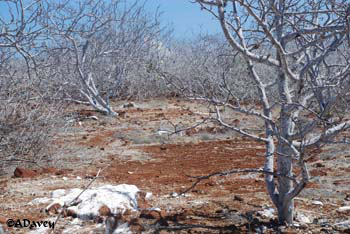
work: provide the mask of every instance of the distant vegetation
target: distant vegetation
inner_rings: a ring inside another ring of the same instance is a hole
[[[142,99],[157,97],[180,97],[205,101],[213,108],[216,122],[235,132],[265,143],[266,147],[265,178],[270,197],[278,209],[280,222],[289,222],[293,220],[293,200],[305,186],[309,178],[304,156],[309,148],[329,143],[337,134],[350,127],[350,122],[344,119],[344,113],[348,112],[350,59],[349,48],[350,7],[346,0],[325,1],[312,1],[290,0],[286,1],[224,0],[196,0],[197,5],[220,20],[223,35],[199,35],[192,39],[178,41],[172,38],[170,29],[161,25],[159,12],[152,16],[146,12],[142,1],[104,0],[57,1],[53,0],[0,1],[1,11],[7,12],[0,20],[0,174],[4,173],[9,165],[36,163],[47,158],[49,154],[49,144],[57,130],[65,127],[67,123],[62,115],[68,104],[77,103],[88,105],[107,116],[118,117],[111,100]],[[221,107],[257,118],[265,127],[264,135],[256,135],[225,121],[220,114]],[[299,168],[301,172],[298,178],[293,173],[293,166]],[[274,171],[274,156],[278,160],[277,171]],[[273,111],[278,110],[276,117]]]

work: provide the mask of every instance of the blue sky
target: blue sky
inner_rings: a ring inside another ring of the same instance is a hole
[[[216,33],[221,32],[219,24],[208,12],[201,10],[199,5],[190,2],[190,0],[147,0],[146,7],[147,11],[151,12],[155,12],[158,6],[159,6],[162,13],[161,21],[167,24],[171,24],[174,29],[174,36],[178,38],[188,38],[199,32],[208,33]]]
[[[146,10],[150,12],[150,13],[154,13],[158,6],[162,13],[161,20],[164,24],[170,24],[174,29],[174,37],[182,39],[189,38],[196,34],[200,32],[207,33],[221,33],[220,27],[218,22],[210,13],[201,10],[200,6],[196,3],[191,3],[191,0],[146,0]],[[8,13],[5,9],[1,10],[1,1],[0,4],[0,17],[9,17]]]

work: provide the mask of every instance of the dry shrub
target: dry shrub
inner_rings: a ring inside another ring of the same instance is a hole
[[[28,167],[34,164],[38,165],[48,159],[48,155],[50,146],[50,142],[55,131],[61,123],[57,108],[60,106],[56,103],[50,104],[44,94],[40,92],[39,87],[36,83],[30,80],[17,80],[10,83],[8,82],[0,88],[0,174],[4,174],[12,172],[14,168],[19,165]]]

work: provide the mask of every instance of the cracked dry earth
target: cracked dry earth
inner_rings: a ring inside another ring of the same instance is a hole
[[[206,115],[206,108],[194,103],[181,101],[176,99],[137,102],[127,107],[121,102],[114,102],[115,109],[121,114],[119,119],[109,119],[81,105],[71,106],[67,114],[67,120],[76,120],[72,125],[59,132],[55,138],[52,156],[44,168],[32,168],[33,172],[28,178],[17,178],[5,176],[0,179],[0,224],[4,224],[7,219],[54,220],[57,215],[45,212],[47,203],[30,203],[36,198],[48,197],[51,191],[58,189],[83,188],[87,185],[100,169],[104,169],[92,187],[108,184],[133,184],[143,191],[153,193],[152,198],[148,202],[150,207],[159,208],[162,212],[158,215],[144,215],[137,218],[138,225],[143,226],[142,233],[317,233],[349,233],[350,229],[336,227],[337,223],[349,221],[350,210],[339,212],[338,207],[350,206],[350,149],[348,145],[331,145],[321,150],[310,150],[308,161],[312,178],[308,186],[296,200],[296,212],[298,217],[307,216],[309,222],[296,219],[296,225],[292,227],[283,226],[277,227],[275,214],[265,216],[263,212],[273,207],[266,193],[263,174],[234,174],[227,176],[220,176],[201,181],[197,186],[183,196],[175,196],[191,186],[196,181],[189,176],[198,176],[220,171],[235,169],[262,168],[264,159],[264,145],[238,136],[227,130],[209,123],[170,137],[160,134],[159,129],[173,130],[175,125],[180,128],[185,128],[201,121]],[[62,217],[55,226],[55,233],[97,233],[104,233],[104,225],[95,220],[77,222],[73,217]],[[259,121],[242,116],[225,113],[233,124],[255,131],[259,131]],[[35,230],[11,228],[4,228],[11,233],[36,233]],[[98,120],[83,117],[96,116]]]

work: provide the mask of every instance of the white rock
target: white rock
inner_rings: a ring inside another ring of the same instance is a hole
[[[59,189],[55,190],[51,192],[50,193],[50,197],[52,198],[56,198],[64,196],[66,192],[64,189]]]
[[[96,116],[90,116],[88,117],[89,119],[98,120],[98,117]]]
[[[52,199],[45,197],[41,198],[39,198],[33,199],[30,203],[29,201],[28,205],[35,205],[43,203],[47,203],[52,202]]]
[[[315,205],[323,206],[323,203],[320,201],[312,201],[312,204]]]
[[[302,225],[300,223],[296,222],[295,222],[291,225],[294,227],[298,228]]]
[[[339,207],[336,211],[340,213],[341,213],[345,212],[350,211],[350,206],[342,206],[344,207]]]
[[[66,195],[66,190],[64,189],[58,189],[56,190],[55,190],[51,192],[50,193],[51,198],[56,198],[61,197],[65,195]]]
[[[158,129],[157,134],[160,136],[164,135],[168,135],[172,132],[169,130],[163,129],[165,130],[161,129]]]
[[[258,213],[261,217],[266,218],[274,218],[274,216],[275,210],[272,208],[268,208],[262,211],[259,211]]]
[[[301,213],[297,213],[296,217],[296,221],[297,221],[301,224],[308,224],[312,223],[312,222],[309,217],[308,217],[305,215]]]
[[[61,178],[65,181],[69,179],[67,177],[63,177]]]
[[[82,224],[81,220],[80,220],[77,218],[73,219],[70,223],[73,225],[81,225]]]
[[[116,230],[114,230],[113,234],[132,234],[132,232],[129,227],[128,223],[124,223],[124,224],[119,225]]]
[[[137,200],[137,193],[140,190],[134,185],[121,184],[116,186],[110,185],[105,185],[100,187],[88,189],[81,194],[79,198],[82,201],[77,205],[68,208],[73,210],[77,214],[78,218],[87,220],[88,219],[92,219],[99,215],[98,209],[103,205],[106,205],[110,209],[112,214],[123,213],[126,209],[134,210],[138,209]],[[61,205],[68,204],[72,201],[81,193],[82,189],[72,189],[67,191],[65,195],[60,197],[52,202],[47,208],[56,203]]]
[[[76,177],[77,180],[81,180],[82,178],[79,176]]]
[[[177,197],[178,195],[178,193],[174,192],[173,192],[169,195],[172,197]]]
[[[350,230],[350,220],[348,220],[346,221],[334,224],[333,226],[334,228],[335,229],[339,231],[343,231]]]
[[[154,195],[150,192],[147,192],[145,198],[147,200],[151,199],[153,196]]]
[[[105,226],[105,224],[103,223],[98,223],[96,226],[96,228],[104,228]]]

